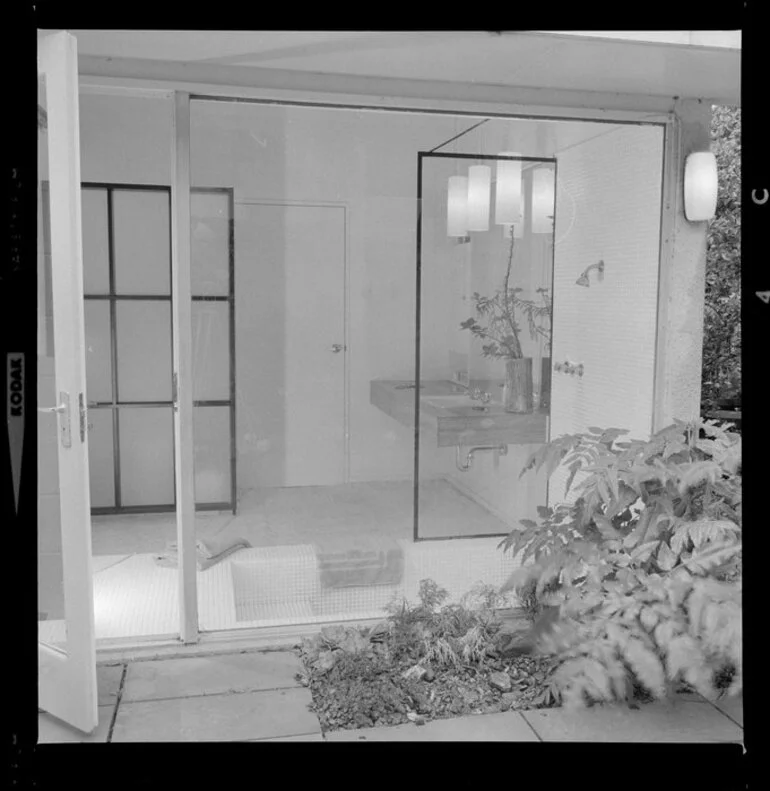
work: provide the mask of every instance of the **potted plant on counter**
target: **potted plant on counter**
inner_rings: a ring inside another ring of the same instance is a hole
[[[540,301],[522,299],[520,295],[524,289],[510,286],[515,240],[511,233],[507,266],[503,284],[491,297],[483,296],[475,291],[472,296],[476,315],[460,323],[460,328],[469,331],[483,342],[481,352],[484,357],[505,360],[503,404],[505,410],[514,413],[525,413],[533,410],[533,383],[532,358],[524,356],[521,343],[521,328],[517,318],[517,310],[526,317],[531,338],[544,337],[550,351],[551,319],[551,306],[548,288],[537,288]],[[547,408],[549,401],[551,360],[550,355],[542,358],[542,368],[540,406]]]

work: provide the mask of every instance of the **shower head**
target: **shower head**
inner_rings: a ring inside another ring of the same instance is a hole
[[[588,266],[576,281],[576,284],[585,287],[590,287],[589,274],[593,269],[598,269],[598,280],[603,281],[605,263],[602,259],[598,263]]]

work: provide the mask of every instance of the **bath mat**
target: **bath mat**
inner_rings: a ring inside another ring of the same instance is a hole
[[[374,542],[370,541],[362,542],[349,538],[334,542],[324,542],[315,546],[321,586],[325,588],[337,588],[400,584],[404,571],[404,553],[400,545],[394,540],[385,539]]]
[[[196,542],[197,567],[199,571],[205,570],[242,548],[247,548],[252,545],[245,538],[235,538],[233,539],[212,539],[200,540]],[[178,561],[177,542],[168,542],[166,552],[155,556],[155,561],[158,565],[168,567],[177,567]]]

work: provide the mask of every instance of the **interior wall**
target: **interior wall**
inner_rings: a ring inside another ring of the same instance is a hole
[[[347,213],[347,264],[348,270],[347,363],[349,374],[349,476],[352,481],[410,478],[413,471],[413,432],[369,404],[371,379],[414,379],[414,342],[417,151],[437,145],[452,134],[453,123],[441,117],[394,115],[213,103],[192,103],[192,177],[194,185],[234,186],[236,203],[250,201],[343,205]],[[282,369],[283,285],[275,281],[266,293],[256,293],[260,281],[254,277],[253,251],[240,244],[249,231],[236,225],[236,329],[238,398],[239,488],[265,485],[256,456],[272,452],[260,430],[260,404],[248,383]]]

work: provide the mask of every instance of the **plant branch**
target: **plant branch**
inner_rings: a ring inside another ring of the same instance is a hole
[[[506,272],[504,283],[504,290],[503,295],[506,317],[510,326],[514,340],[515,347],[514,350],[517,358],[522,358],[523,354],[518,335],[517,329],[513,320],[512,309],[510,304],[509,283],[512,268],[515,239],[512,228],[511,231],[511,240]]]

